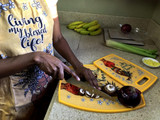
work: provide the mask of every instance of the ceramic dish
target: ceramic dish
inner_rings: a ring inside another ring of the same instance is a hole
[[[142,60],[143,63],[147,66],[152,68],[156,68],[160,67],[160,64],[158,60],[152,58],[146,57],[145,56]]]

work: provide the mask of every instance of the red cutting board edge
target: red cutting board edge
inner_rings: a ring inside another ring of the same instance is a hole
[[[156,81],[156,80],[159,78],[146,70],[131,62],[118,56],[114,54],[110,54],[108,55],[103,57],[93,62],[93,64],[101,70],[108,75],[121,84],[125,86],[129,85],[133,86],[137,88],[142,92],[146,91],[146,90],[152,86]],[[99,62],[102,58],[106,58],[111,56],[116,57],[129,63],[130,64],[131,64],[137,68],[141,69],[141,70],[154,78],[155,79],[151,79],[148,77],[150,76],[146,76],[142,75],[141,78],[147,77],[148,78],[150,79],[148,81],[147,79],[147,82],[143,83],[145,84],[139,85],[138,82],[142,80],[140,79],[136,81],[133,81],[134,84],[128,84],[123,81],[121,81],[114,76],[108,73],[104,68],[100,67]]]

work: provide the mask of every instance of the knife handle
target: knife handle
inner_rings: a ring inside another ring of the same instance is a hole
[[[73,76],[65,71],[64,72],[64,79],[67,80]]]

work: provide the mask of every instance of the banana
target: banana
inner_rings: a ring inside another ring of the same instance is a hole
[[[92,26],[88,28],[88,31],[94,31],[98,29],[99,27],[100,29],[100,24],[98,24],[93,26]]]
[[[70,29],[75,29],[77,25],[68,25],[67,28]]]
[[[74,25],[78,25],[83,23],[83,21],[76,21],[71,23],[67,26]]]
[[[73,29],[77,32],[83,31],[87,30],[83,28],[76,29],[78,28]]]
[[[87,29],[88,28],[97,24],[98,24],[98,21],[96,20],[93,21],[87,24],[83,25],[83,28]]]
[[[84,35],[88,35],[90,32],[85,30],[81,30],[83,31],[80,31],[80,34]]]
[[[89,34],[93,36],[100,34],[102,31],[102,29],[100,27],[98,30],[90,32]]]
[[[80,24],[76,27],[77,29],[82,27],[84,25],[88,23],[82,23]]]

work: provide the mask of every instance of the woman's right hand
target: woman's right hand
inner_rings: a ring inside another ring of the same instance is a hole
[[[55,78],[61,79],[59,80],[64,79],[64,71],[65,71],[70,74],[76,79],[79,81],[80,81],[80,78],[77,76],[75,72],[74,72],[60,60],[54,56],[51,55],[44,52],[35,52],[34,55],[35,53],[34,58],[34,60],[36,63],[40,68],[42,70],[47,74],[51,76],[52,76],[53,80]]]

